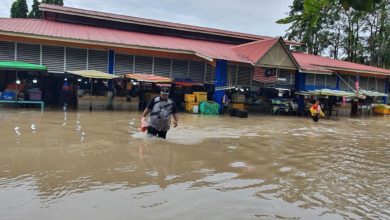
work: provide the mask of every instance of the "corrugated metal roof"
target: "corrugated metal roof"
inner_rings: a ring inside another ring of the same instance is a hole
[[[134,23],[146,25],[157,26],[168,28],[179,29],[188,31],[192,31],[229,36],[256,40],[263,39],[269,39],[270,37],[263,36],[251,34],[237,32],[205,27],[196,26],[178,23],[161,21],[152,19],[148,19],[130,16],[114,14],[112,13],[101,12],[89,10],[70,7],[61,6],[41,3],[39,7],[40,11],[47,11],[59,13],[70,14],[75,14],[81,16],[92,17],[106,19],[113,19],[124,22],[130,23]]]
[[[336,60],[324,57],[297,52],[293,52],[293,55],[299,64],[302,70],[308,71],[321,72],[328,72],[337,71],[346,71],[360,73],[364,73],[383,74],[390,75],[390,70],[370,66],[349,62],[340,60]]]
[[[84,9],[56,5],[41,3],[38,8],[42,11],[47,11],[56,13],[67,14],[75,15],[85,17],[89,17],[107,20],[113,20],[125,23],[130,23],[143,25],[148,26],[160,27],[164,28],[195,32],[217,35],[233,37],[240,38],[240,39],[257,40],[271,39],[272,37],[238,32],[206,27],[197,26],[185,24],[156,20],[124,15],[96,11]],[[287,44],[292,45],[302,45],[301,43],[290,41],[286,41]]]
[[[90,26],[35,19],[22,19],[0,18],[0,34],[9,35],[20,35],[26,37],[32,37],[62,41],[72,41],[85,44],[96,44],[121,47],[140,48],[148,50],[166,50],[178,53],[184,53],[197,55],[204,58],[217,59],[246,63],[254,63],[252,61],[265,55],[268,50],[277,38],[265,41],[260,41],[239,46],[230,44],[199,40],[149,34]],[[383,69],[349,62],[295,52],[293,55],[302,70],[309,72],[331,73],[333,71],[342,70],[354,72],[390,75],[390,70]]]
[[[258,62],[260,58],[264,56],[278,41],[278,38],[272,38],[274,39],[262,40],[244,44],[233,47],[233,50],[239,54],[242,54],[242,56],[251,61],[252,65]]]
[[[125,46],[144,47],[142,48],[151,49],[174,50],[178,52],[188,53],[190,52],[197,55],[211,58],[229,60],[237,62],[251,63],[237,54],[230,48],[235,45],[222,43],[175,37],[149,34],[137,32],[124,31],[120,30],[74,24],[53,21],[34,19],[18,19],[0,18],[0,32],[4,32],[24,34],[46,37],[71,40],[94,43],[107,43]]]

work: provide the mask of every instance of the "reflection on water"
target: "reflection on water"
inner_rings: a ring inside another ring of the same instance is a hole
[[[247,119],[231,118],[227,116],[216,117],[182,114],[179,127],[169,131],[167,140],[146,139],[144,134],[138,132],[140,114],[127,112],[46,112],[42,114],[34,112],[0,112],[0,219],[245,219],[383,219],[390,218],[389,157],[390,142],[388,133],[390,117],[376,117],[357,119],[324,120],[315,125],[309,118],[253,116]]]

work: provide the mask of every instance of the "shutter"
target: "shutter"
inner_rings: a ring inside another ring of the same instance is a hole
[[[188,78],[188,61],[184,60],[173,60],[172,67],[172,77],[173,79],[178,78]]]
[[[281,86],[290,86],[291,84],[291,75],[294,75],[292,74],[287,72],[283,72],[283,70],[280,70],[278,77],[279,78],[284,80],[278,80],[277,84]]]
[[[331,75],[327,75],[326,78],[326,87],[330,88],[335,89],[337,85],[337,75],[333,74]]]
[[[326,75],[318,74],[316,76],[315,85],[318,86],[323,86],[324,88],[326,80]]]
[[[0,41],[0,60],[5,61],[14,61],[15,59],[15,42],[8,42]]]
[[[296,73],[295,72],[291,74],[290,75],[290,85],[295,88],[295,79]]]
[[[190,66],[189,77],[195,82],[199,82],[203,83],[204,79],[205,70],[204,66],[204,62],[194,61],[190,61]]]
[[[43,45],[42,52],[42,63],[47,67],[49,72],[59,72],[63,73],[64,71],[64,47],[50,46]]]
[[[360,77],[359,86],[361,89],[368,90],[368,77]]]
[[[101,71],[106,73],[108,70],[108,53],[107,51],[89,50],[88,53],[88,70],[94,70]]]
[[[215,70],[215,68],[211,65],[207,63],[206,76],[206,81],[204,82],[212,83],[214,82]]]
[[[238,69],[238,80],[237,85],[244,86],[250,86],[251,76],[252,69],[251,66],[239,66]]]
[[[114,73],[117,75],[121,75],[131,73],[133,72],[133,55],[121,54],[115,54],[115,64]]]
[[[313,74],[304,74],[306,75],[305,80],[305,84],[308,85],[314,85],[314,81],[315,75]]]
[[[159,76],[170,77],[171,63],[171,59],[161,58],[155,58],[154,69],[154,74]]]
[[[236,85],[236,65],[228,65],[228,79],[229,85],[233,85],[232,86]]]
[[[348,75],[342,75],[340,80],[340,90],[346,91],[350,91],[351,90],[350,85],[351,87],[350,82],[350,76]]]
[[[151,57],[139,56],[135,56],[135,73],[144,74],[152,74],[152,72],[153,58]]]
[[[368,89],[366,90],[372,91],[376,91],[376,79],[373,77],[369,77]]]
[[[85,70],[87,67],[87,51],[86,49],[72,48],[66,48],[66,71],[83,70]]]
[[[17,61],[21,61],[34,64],[40,64],[40,45],[38,44],[30,44],[18,43],[17,46]]]
[[[377,91],[379,92],[386,93],[385,89],[386,79],[379,79],[378,77],[377,82]]]

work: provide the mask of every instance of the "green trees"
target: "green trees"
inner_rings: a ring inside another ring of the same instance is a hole
[[[27,5],[26,0],[15,0],[12,5],[11,8],[11,17],[14,18],[41,18],[42,14],[40,10],[39,9],[39,5],[41,3],[37,0],[33,0],[32,8],[31,9],[30,13],[28,13],[28,9]],[[58,5],[64,5],[63,0],[42,0],[42,3]]]
[[[63,2],[63,0],[42,0],[42,3],[52,4],[57,5],[62,5],[60,6],[64,5]]]
[[[290,8],[289,16],[276,22],[283,24],[291,24],[286,35],[287,39],[298,41],[306,44],[308,53],[313,54],[325,54],[336,59],[342,59],[354,62],[368,64],[380,67],[390,68],[390,0],[294,0]]]
[[[39,6],[40,2],[39,4],[38,0],[33,0],[33,3],[32,8],[30,12],[28,17],[31,18],[42,18],[42,14],[40,10],[39,11]]]
[[[340,0],[339,3],[340,4],[342,5],[345,10],[350,10],[348,9],[352,8],[359,11],[370,11],[374,9],[376,3],[377,4],[382,1],[380,0]]]
[[[11,8],[10,12],[11,14],[11,18],[27,18],[28,9],[27,5],[26,0],[15,0],[12,5]]]

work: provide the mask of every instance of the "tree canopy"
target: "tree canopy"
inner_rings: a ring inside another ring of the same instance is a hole
[[[63,6],[64,5],[63,0],[42,0],[42,3],[52,4],[56,5],[60,5]]]
[[[15,0],[12,5],[11,8],[10,12],[11,18],[27,18],[28,11],[28,7],[26,1],[27,0]]]
[[[367,64],[386,68],[390,68],[390,0],[294,0],[290,7],[290,11],[287,17],[276,22],[282,24],[292,24],[287,31],[286,37],[290,40],[301,42],[306,44],[308,53],[313,54],[323,54],[328,55],[336,59],[342,59],[354,62]]]
[[[40,2],[39,4],[38,0],[33,0],[33,3],[32,8],[30,12],[28,17],[31,18],[42,18],[42,13],[39,9],[39,6]]]
[[[39,5],[41,2],[37,0],[33,0],[33,2],[30,13],[29,11],[28,13],[28,7],[26,1],[27,0],[15,0],[12,5],[10,10],[12,19],[13,18],[42,18],[42,14],[40,10],[39,9]],[[42,0],[42,3],[58,5],[59,5],[63,6],[64,4],[63,0]]]

